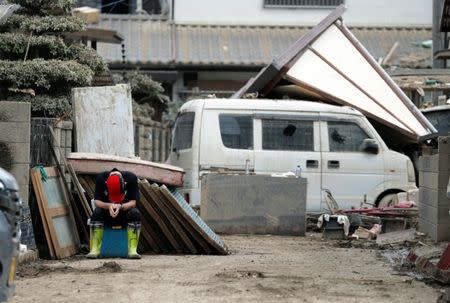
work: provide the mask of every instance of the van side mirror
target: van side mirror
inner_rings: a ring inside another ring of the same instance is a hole
[[[364,139],[361,145],[360,150],[367,153],[374,154],[378,154],[379,152],[379,146],[376,140],[374,139]]]

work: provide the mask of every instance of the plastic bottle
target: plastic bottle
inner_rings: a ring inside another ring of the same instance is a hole
[[[300,178],[301,177],[301,173],[302,169],[300,165],[296,165],[298,166],[295,168],[295,176],[296,178]]]

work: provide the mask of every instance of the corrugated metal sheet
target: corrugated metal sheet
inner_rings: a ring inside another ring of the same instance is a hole
[[[145,16],[127,15],[103,15],[99,27],[118,31],[125,39],[125,63],[159,66],[163,67],[174,66],[227,66],[262,67],[280,54],[310,29],[310,27],[275,26],[236,26],[190,25],[174,24],[167,21],[151,19]],[[387,54],[397,40],[398,46],[389,61],[389,65],[396,65],[404,67],[418,67],[425,68],[431,66],[431,49],[424,48],[419,44],[423,41],[431,39],[432,35],[431,28],[383,28],[349,28],[353,33],[377,60]],[[122,63],[122,54],[120,45],[98,43],[98,52],[110,62],[115,63]]]

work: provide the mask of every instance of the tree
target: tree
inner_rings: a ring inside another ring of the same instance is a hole
[[[107,66],[103,59],[91,48],[76,41],[70,41],[64,37],[64,33],[86,30],[83,19],[69,15],[76,0],[8,0],[13,4],[18,4],[22,7],[8,18],[5,23],[0,26],[0,95],[1,99],[30,102],[33,116],[57,117],[70,110],[70,88],[90,85],[94,75],[107,71]]]
[[[163,113],[166,109],[169,102],[170,98],[164,94],[164,89],[160,83],[153,80],[147,75],[140,73],[137,71],[133,71],[122,75],[115,75],[115,83],[126,83],[130,84],[132,97],[134,101],[133,107],[135,112],[140,114],[142,116],[150,116],[153,120],[161,122]]]

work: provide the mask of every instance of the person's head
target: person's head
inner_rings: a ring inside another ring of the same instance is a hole
[[[117,203],[121,203],[124,200],[125,196],[125,183],[122,176],[121,172],[117,169],[113,168],[110,172],[108,177],[106,181],[106,185],[108,193],[108,196],[109,202]]]

